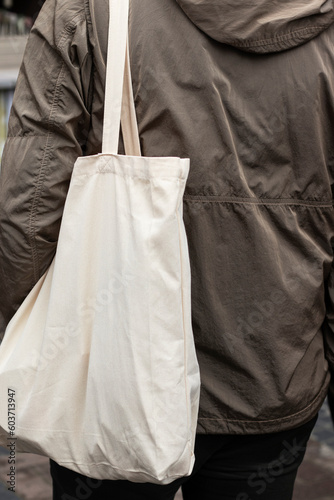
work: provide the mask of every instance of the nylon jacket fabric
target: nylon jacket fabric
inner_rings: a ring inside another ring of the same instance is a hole
[[[202,382],[198,433],[269,433],[302,425],[316,414],[326,395],[334,363],[333,202],[334,14],[332,1],[238,2],[238,7],[226,0],[132,0],[130,16],[130,52],[135,101],[143,156],[189,156],[191,168],[184,201],[184,215],[191,257],[193,325]],[[2,330],[34,284],[50,264],[55,251],[64,202],[74,162],[78,155],[101,152],[108,9],[107,0],[54,0],[46,1],[31,33],[16,89],[0,179],[0,302]]]

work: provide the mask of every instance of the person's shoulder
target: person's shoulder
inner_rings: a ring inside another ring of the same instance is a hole
[[[46,0],[34,24],[33,29],[38,31],[53,38],[54,45],[58,46],[66,34],[72,32],[80,25],[87,22],[90,17],[89,6],[89,0]]]

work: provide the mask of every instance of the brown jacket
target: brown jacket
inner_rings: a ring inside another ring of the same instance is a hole
[[[334,287],[332,270],[334,225],[332,189],[334,168],[334,13],[332,1],[260,0],[254,2],[215,0],[131,0],[130,43],[135,101],[143,154],[149,156],[172,156],[191,157],[191,170],[184,201],[184,216],[188,235],[192,269],[193,325],[202,379],[202,392],[198,431],[204,433],[268,433],[300,425],[313,417],[326,397],[330,375],[334,368]],[[2,166],[0,189],[0,311],[2,331],[33,285],[49,265],[55,252],[63,208],[74,161],[78,156],[98,153],[101,149],[108,11],[108,0],[47,0],[31,33],[17,85]]]

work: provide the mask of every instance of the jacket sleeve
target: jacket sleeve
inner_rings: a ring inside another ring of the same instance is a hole
[[[328,400],[333,422],[334,424],[334,262],[332,262],[331,269],[327,280],[325,286],[326,308],[326,315],[323,327],[324,339],[325,353],[331,375],[331,380],[328,393]]]
[[[73,165],[77,157],[84,154],[90,125],[89,100],[92,62],[87,35],[87,17],[84,0],[71,0],[70,6],[66,0],[46,0],[29,37],[15,92],[9,123],[9,130],[2,161],[0,179],[0,340],[10,319],[34,285],[49,266],[55,253],[62,214]]]

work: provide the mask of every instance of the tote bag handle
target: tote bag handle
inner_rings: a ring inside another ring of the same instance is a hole
[[[117,154],[119,141],[120,125],[122,122],[122,130],[125,149],[125,154],[132,156],[141,156],[138,128],[135,110],[131,77],[128,35],[129,0],[109,0],[109,22],[108,43],[105,100],[102,148],[102,154]]]

